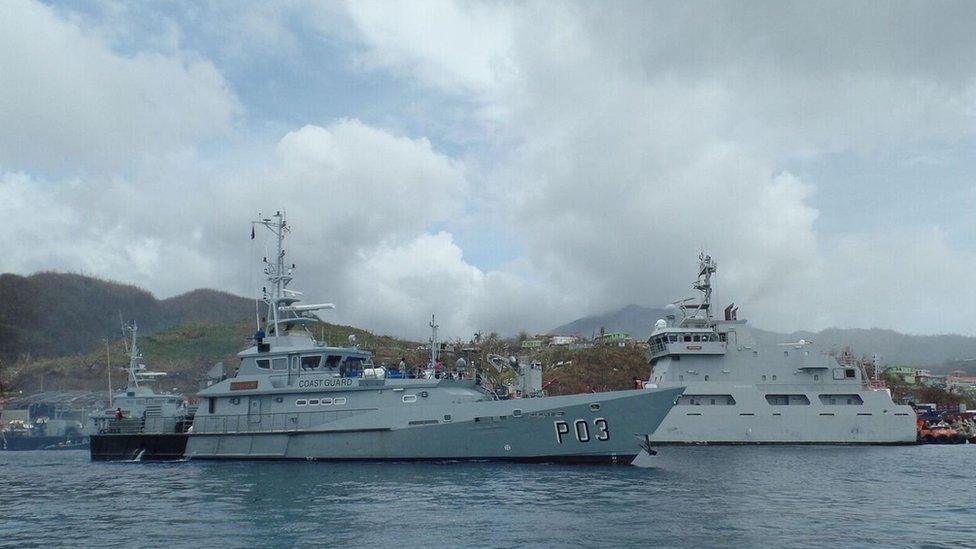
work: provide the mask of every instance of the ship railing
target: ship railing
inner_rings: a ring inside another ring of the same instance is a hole
[[[363,411],[345,410],[341,411],[285,412],[266,413],[215,415],[209,415],[197,416],[194,420],[193,432],[222,434],[231,433],[267,433],[301,431],[319,427],[325,424],[350,417]]]
[[[193,416],[148,416],[144,417],[115,419],[117,418],[94,418],[96,430],[99,434],[127,434],[150,433],[181,433],[189,429],[193,422]]]

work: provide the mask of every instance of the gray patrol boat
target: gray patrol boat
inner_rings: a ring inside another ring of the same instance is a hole
[[[769,345],[758,345],[745,321],[737,319],[737,309],[729,304],[722,320],[713,319],[711,277],[716,271],[716,263],[708,256],[701,253],[698,278],[693,287],[702,295],[669,305],[667,318],[658,320],[650,336],[647,354],[652,370],[646,386],[657,388],[687,387],[685,392],[650,439],[654,443],[830,443],[853,444],[910,444],[916,441],[915,412],[910,406],[894,404],[890,393],[881,382],[869,380],[862,365],[847,352],[831,353],[805,340]]]
[[[483,387],[478,371],[437,377],[433,367],[413,378],[373,365],[371,354],[350,342],[349,346],[330,346],[316,340],[306,326],[318,320],[313,312],[334,307],[330,304],[300,305],[300,292],[288,289],[294,266],[286,267],[283,242],[290,229],[280,212],[251,224],[269,229],[277,240],[276,255],[265,260],[266,285],[263,299],[268,309],[266,326],[255,334],[255,345],[239,353],[240,365],[235,375],[200,391],[198,408],[189,432],[175,435],[171,431],[154,438],[152,426],[128,440],[107,436],[92,438],[92,459],[131,459],[134,453],[142,459],[293,459],[316,460],[484,460],[605,463],[631,463],[683,390],[679,387],[559,396],[527,397],[541,392],[528,387],[525,398],[503,399]],[[432,365],[436,363],[436,324],[432,321]],[[168,421],[161,430],[168,431],[174,423]]]

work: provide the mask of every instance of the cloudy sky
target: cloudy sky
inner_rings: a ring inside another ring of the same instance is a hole
[[[468,337],[474,330],[544,330],[578,317],[634,303],[655,306],[689,295],[699,250],[708,249],[719,263],[718,295],[759,326],[779,330],[882,326],[915,333],[976,333],[976,32],[976,4],[969,2],[538,2],[277,2],[42,2],[5,0],[0,12],[0,271],[22,273],[56,269],[135,283],[163,298],[204,286],[253,296],[258,261],[271,241],[249,239],[249,219],[283,208],[295,230],[288,248],[299,287],[314,301],[335,301],[331,319],[418,338],[433,311],[448,334]]]

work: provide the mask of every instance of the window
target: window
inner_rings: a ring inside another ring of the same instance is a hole
[[[287,370],[287,359],[283,357],[278,358],[274,358],[272,361],[272,370],[279,371]]]
[[[402,396],[402,401],[405,403],[415,403],[417,400],[417,395],[413,394],[406,394]]]
[[[853,369],[846,369],[845,372],[845,377],[848,379],[852,379],[856,377],[855,370]]]
[[[316,369],[320,367],[322,359],[322,355],[315,355],[311,356],[301,356],[301,369],[306,370]]]
[[[690,342],[691,340],[691,336],[689,335],[685,335],[684,334],[683,339],[686,342]]]
[[[816,375],[815,373],[814,377],[814,381],[819,381],[819,375]]]
[[[764,381],[768,380],[767,379],[767,377],[765,374],[761,376],[761,380]]]
[[[674,343],[675,343],[678,341],[678,337],[675,335],[670,335],[668,338],[669,342]]]
[[[329,355],[326,360],[326,368],[333,369],[337,368],[341,361],[342,357],[339,355]]]
[[[300,399],[295,401],[296,406],[301,406],[299,407],[305,406],[308,404],[307,400],[303,399]]]
[[[450,414],[445,414],[443,417],[444,421],[446,422],[450,422],[452,419],[452,415]]]
[[[338,397],[333,400],[334,405],[345,405],[346,403],[346,398],[344,397]]]
[[[773,374],[775,375],[772,375],[772,380],[775,381],[777,380],[777,375]]]
[[[709,375],[705,375],[704,378],[705,381],[709,381]]]
[[[215,403],[216,399],[213,397],[209,397],[208,400],[208,411],[211,415],[215,413]]]
[[[512,413],[512,416],[517,418],[522,416],[522,410],[520,409],[514,409]],[[592,404],[591,407],[592,409]]]
[[[591,403],[589,407],[590,407],[590,410],[594,412],[599,411],[601,407],[599,403]]]
[[[308,405],[311,406],[316,406],[320,404],[320,403],[319,399],[309,399],[308,401]]]
[[[819,397],[822,403],[826,405],[863,405],[863,400],[858,394],[821,394]]]
[[[811,403],[805,394],[768,394],[764,396],[769,404],[774,406],[793,405],[808,405]]]
[[[356,370],[361,369],[363,360],[361,357],[356,357],[350,356],[346,358],[344,364],[347,369]]]
[[[686,394],[679,397],[676,402],[676,405],[692,405],[696,406],[705,405],[735,405],[736,402],[732,395],[724,394],[704,395]]]
[[[258,368],[268,370],[266,369],[270,369],[270,360],[266,359],[258,359],[256,362]]]

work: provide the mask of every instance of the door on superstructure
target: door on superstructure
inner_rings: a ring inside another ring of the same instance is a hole
[[[255,395],[249,397],[248,419],[250,424],[261,424],[262,403],[260,397]]]
[[[300,368],[299,355],[289,355],[288,382],[289,386],[296,384],[299,376]]]

